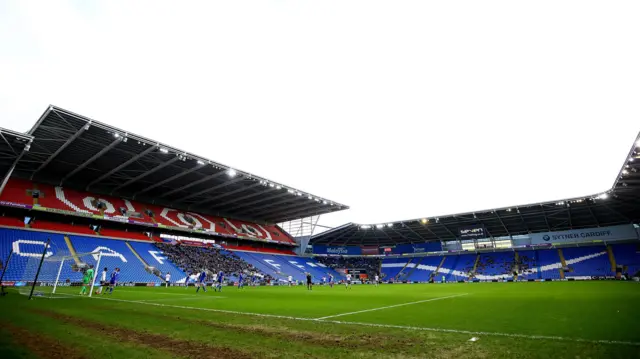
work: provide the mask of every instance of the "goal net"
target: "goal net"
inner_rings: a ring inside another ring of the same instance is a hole
[[[98,269],[100,264],[101,252],[71,253],[67,247],[59,247],[53,242],[33,242],[34,248],[29,248],[30,243],[23,242],[21,246],[21,252],[13,253],[7,265],[4,282],[10,280],[18,290],[20,294],[26,295],[30,298],[66,298],[79,296],[83,290],[85,296],[91,296],[94,288],[100,287]]]

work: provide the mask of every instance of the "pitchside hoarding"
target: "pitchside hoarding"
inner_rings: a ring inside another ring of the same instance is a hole
[[[630,225],[623,225],[607,227],[594,228],[575,230],[530,234],[531,242],[532,245],[536,245],[548,243],[573,243],[580,242],[603,241],[610,241],[623,240],[638,239],[638,234],[633,225],[629,224]]]

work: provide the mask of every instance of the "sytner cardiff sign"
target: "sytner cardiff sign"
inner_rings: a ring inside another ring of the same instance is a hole
[[[601,241],[612,241],[621,240],[638,239],[638,235],[633,225],[629,224],[630,225],[623,225],[607,227],[593,228],[555,232],[538,233],[529,235],[531,239],[531,244],[558,243],[571,243],[578,242]]]

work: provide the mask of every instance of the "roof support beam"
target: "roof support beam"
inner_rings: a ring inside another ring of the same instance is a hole
[[[189,206],[198,206],[202,204],[217,200],[234,194],[240,192],[253,188],[257,186],[262,186],[262,184],[258,182],[257,182],[249,186],[245,187],[244,187],[228,192],[213,197],[209,197],[201,201],[195,203]]]
[[[121,164],[88,184],[84,190],[89,191],[89,188],[95,184],[101,181],[124,168],[155,150],[156,148],[155,146],[151,146],[144,151],[134,156],[130,159]]]
[[[15,168],[23,156],[28,150],[31,142],[29,142],[20,153],[16,158],[13,163],[9,170],[5,173],[1,183],[0,184],[0,195],[1,195],[5,187]]]
[[[541,204],[540,207],[543,213],[543,215],[547,228],[549,232],[552,232],[552,230],[548,220],[546,212],[544,208],[544,205]]]
[[[296,209],[301,207],[303,208],[308,206],[311,204],[315,205],[318,203],[309,203],[311,202],[303,203],[298,202],[290,204],[281,207],[279,206],[275,206],[275,204],[270,204],[266,206],[257,207],[249,211],[253,215],[258,215],[271,212],[275,207],[280,211],[285,211],[282,213],[288,213],[290,209]]]
[[[217,203],[213,206],[215,207],[219,207],[234,203],[240,202],[240,201],[258,196],[265,194],[274,190],[276,190],[274,188],[270,188],[262,192],[258,192],[239,197],[221,203]]]
[[[260,203],[288,195],[291,195],[287,192],[283,192],[285,193],[280,193],[276,195],[260,199],[242,204],[241,205],[228,208],[228,210],[233,210],[241,208],[244,208],[255,204]]]
[[[411,232],[426,242],[426,240],[419,234],[410,227],[410,226],[403,222],[399,222],[403,225],[403,227],[408,229]],[[431,233],[433,233],[432,231]]]
[[[391,230],[399,236],[408,241],[411,243],[414,243],[412,239],[413,238],[408,237],[397,231],[392,227],[390,227]],[[420,236],[419,237],[420,239],[424,239]]]
[[[80,171],[100,157],[113,148],[122,141],[122,137],[118,137],[112,142],[107,146],[100,150],[100,151],[77,167],[71,172],[61,179],[60,186],[62,186],[65,181]]]
[[[176,193],[183,190],[187,189],[191,187],[207,181],[221,176],[225,174],[225,171],[221,171],[214,174],[204,177],[203,178],[190,183],[175,189],[164,194],[159,197],[165,197]]]
[[[133,198],[135,199],[137,195],[147,192],[164,184],[186,175],[195,171],[203,167],[201,166],[203,165],[196,165],[196,166],[188,170],[179,173],[166,179],[149,186],[144,189],[133,194]]]
[[[234,178],[227,182],[218,185],[213,187],[207,188],[198,192],[191,194],[180,199],[181,203],[188,199],[200,196],[200,195],[211,192],[217,189],[222,188],[235,183],[245,180],[246,179],[242,176],[237,176],[239,177]]]
[[[591,205],[588,205],[587,207],[590,213],[590,214],[597,226],[598,227],[600,227],[600,224],[597,218],[592,210]]]
[[[303,211],[305,216],[315,215],[318,211],[313,211],[313,214],[308,214],[304,211],[307,209],[311,210],[318,205],[315,203],[305,204],[299,205],[288,210],[282,210],[277,207],[271,210],[270,209],[266,209],[262,211],[257,214],[252,213],[251,216],[258,217],[262,214],[273,212],[277,212],[277,216],[271,216],[267,215],[265,220],[270,220],[284,217],[285,216],[294,215]]]
[[[508,236],[511,236],[511,234],[507,228],[501,217],[499,215],[497,210],[493,212],[499,220],[505,231]]]
[[[67,147],[73,142],[85,131],[89,128],[89,124],[83,126],[78,130],[70,137],[52,154],[48,157],[46,161],[41,164],[30,176],[30,180],[33,180],[33,178],[38,172],[44,168]]]
[[[176,156],[160,164],[155,167],[128,181],[118,186],[111,191],[112,196],[114,194],[113,193],[120,189],[130,185],[131,184],[157,171],[179,160],[180,159]]]
[[[354,227],[346,230],[345,232],[333,239],[327,242],[326,245],[329,245],[339,239],[352,232],[353,232],[352,237],[358,232],[358,226],[353,225],[355,226]],[[355,228],[355,232],[354,230]]]

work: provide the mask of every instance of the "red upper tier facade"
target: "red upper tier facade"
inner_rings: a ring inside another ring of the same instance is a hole
[[[174,209],[147,204],[109,196],[97,195],[60,187],[34,183],[30,181],[11,178],[0,196],[0,205],[29,208],[36,210],[61,213],[136,224],[174,229],[253,240],[289,244],[295,244],[294,240],[286,233],[274,225],[261,225],[242,221],[190,212],[183,212]]]

